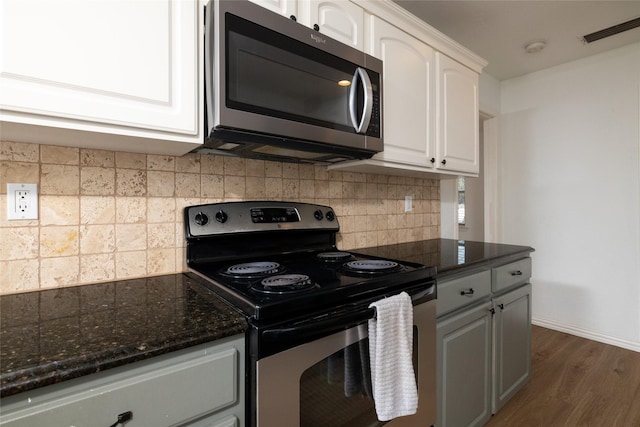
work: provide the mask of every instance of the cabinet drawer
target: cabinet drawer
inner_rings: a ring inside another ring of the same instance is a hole
[[[29,392],[24,393],[27,404],[19,410],[5,412],[0,419],[0,424],[5,427],[58,426],[108,426],[116,421],[118,415],[131,410],[133,416],[126,427],[147,426],[173,426],[229,406],[238,401],[238,375],[239,353],[235,348],[228,348],[218,351],[209,348],[158,363],[151,363],[141,369],[134,368],[118,374],[85,381],[69,390],[61,389],[39,396],[35,392],[32,398],[26,396]]]
[[[437,313],[438,316],[480,300],[489,295],[491,291],[491,272],[489,270],[451,280],[445,280],[438,282]]]
[[[531,276],[532,267],[531,264],[531,258],[526,258],[521,260],[520,260],[492,269],[492,282],[493,292],[497,292],[509,288],[509,287],[527,282]]]

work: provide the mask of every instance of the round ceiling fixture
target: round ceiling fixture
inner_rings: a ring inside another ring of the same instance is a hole
[[[534,53],[538,52],[542,50],[546,47],[546,41],[544,40],[535,40],[525,44],[524,49],[526,53]]]

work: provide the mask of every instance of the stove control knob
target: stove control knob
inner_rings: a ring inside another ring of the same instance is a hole
[[[315,211],[314,214],[315,219],[319,221],[323,219],[324,217],[324,216],[321,210],[320,211],[319,209]]]
[[[207,215],[202,212],[198,212],[195,216],[194,221],[195,219],[195,223],[201,226],[203,226],[207,224],[209,219],[208,219]]]
[[[220,210],[215,215],[215,220],[220,223],[224,223],[228,220],[228,216],[224,211]]]
[[[332,222],[333,221],[335,220],[335,215],[333,211],[327,211],[325,217],[326,215],[327,220]]]

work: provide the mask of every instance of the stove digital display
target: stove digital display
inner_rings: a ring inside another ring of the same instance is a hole
[[[276,223],[295,222],[299,222],[300,218],[298,212],[295,208],[252,208],[251,213],[252,223]]]

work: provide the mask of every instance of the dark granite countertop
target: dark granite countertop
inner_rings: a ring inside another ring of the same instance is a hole
[[[359,252],[371,255],[419,263],[428,266],[436,267],[439,278],[454,274],[458,274],[473,269],[491,265],[497,262],[508,261],[527,256],[534,251],[533,247],[471,241],[447,239],[433,239],[422,241],[403,243],[353,250]]]
[[[0,296],[0,398],[189,347],[245,332],[247,325],[245,318],[193,278],[180,274],[62,288]],[[526,256],[533,251],[531,247],[445,239],[434,239],[422,241],[359,249],[354,252],[413,262],[436,267],[440,277]]]
[[[193,279],[181,274],[79,286],[0,296],[0,397],[4,397],[189,347],[245,332],[247,325],[244,317]]]

